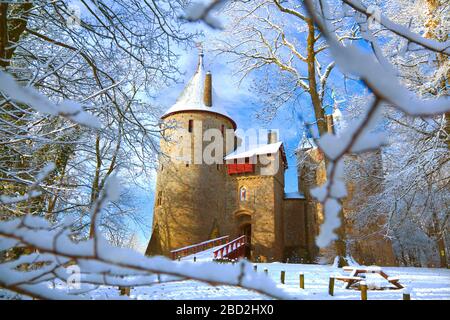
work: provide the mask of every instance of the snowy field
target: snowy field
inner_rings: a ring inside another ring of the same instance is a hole
[[[331,299],[343,300],[352,299],[360,300],[360,291],[353,289],[344,289],[344,282],[336,281],[334,296],[328,296],[328,280],[330,275],[345,274],[342,270],[328,265],[285,264],[281,263],[267,263],[265,264],[257,264],[258,272],[263,272],[266,267],[272,279],[294,299],[310,299],[314,300]],[[130,298],[139,300],[156,299],[223,299],[228,300],[251,299],[267,299],[266,296],[250,291],[228,286],[221,286],[215,287],[195,281],[181,281],[132,289]],[[411,299],[441,299],[450,300],[450,270],[442,269],[386,267],[382,269],[390,276],[396,276],[400,278],[400,283],[407,286],[411,294]],[[397,300],[402,299],[402,290],[368,290],[368,300]],[[93,299],[115,299],[126,298],[120,296],[117,288],[107,287],[102,287],[90,293]],[[382,287],[389,287],[389,283],[377,274],[368,274],[366,283]],[[299,272],[305,273],[305,289],[299,289]],[[286,280],[284,285],[280,283],[280,274],[281,270],[286,270]],[[0,297],[7,298],[13,298],[9,295],[6,295],[0,291]]]
[[[311,299],[315,300],[330,299],[344,300],[349,299],[360,299],[360,291],[352,289],[344,289],[344,282],[336,281],[334,296],[328,296],[328,290],[329,276],[333,274],[344,274],[341,269],[335,268],[329,265],[284,264],[280,263],[257,264],[258,272],[262,272],[267,267],[270,276],[282,288],[291,295],[293,299]],[[194,281],[187,281],[159,285],[151,287],[132,289],[131,298],[139,299],[268,299],[264,296],[247,290],[226,286],[214,287]],[[441,299],[450,300],[450,270],[444,269],[386,267],[382,269],[390,276],[398,276],[402,284],[407,286],[411,293],[411,299]],[[368,290],[368,299],[382,299],[397,300],[402,299],[402,290]],[[106,288],[96,293],[98,298],[112,298],[117,296],[117,289]],[[389,283],[380,276],[372,273],[366,282],[371,277],[370,281],[388,287]],[[305,289],[299,289],[299,272],[305,273]],[[280,274],[282,270],[286,270],[286,279],[284,285],[280,283]]]
[[[360,291],[353,289],[344,289],[344,282],[336,281],[334,292],[334,296],[328,296],[328,290],[329,276],[335,274],[344,274],[341,269],[335,268],[329,265],[286,264],[280,263],[257,263],[258,272],[262,272],[266,267],[270,277],[279,284],[278,286],[290,294],[293,299],[311,299],[315,300],[330,299],[344,300],[349,299],[360,299]],[[133,289],[130,298],[135,299],[234,299],[268,299],[264,296],[247,290],[226,286],[215,287],[195,281],[183,281]],[[445,269],[411,268],[386,267],[382,269],[390,276],[399,276],[401,284],[406,285],[411,293],[411,299],[441,299],[450,300],[450,270]],[[368,290],[368,299],[377,300],[382,299],[397,300],[402,299],[402,290],[393,290]],[[114,288],[103,288],[92,294],[98,299],[113,299],[118,297],[118,290]],[[376,283],[383,287],[389,287],[389,283],[380,276],[375,274],[368,275],[367,282]],[[305,289],[299,289],[299,272],[305,273]],[[284,285],[280,283],[280,274],[282,270],[286,270],[286,279]]]

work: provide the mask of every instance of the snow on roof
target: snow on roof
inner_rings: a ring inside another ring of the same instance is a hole
[[[282,146],[282,142],[277,142],[275,143],[269,144],[265,144],[254,146],[248,146],[239,147],[233,152],[229,154],[225,157],[225,160],[239,159],[244,158],[248,158],[252,157],[256,155],[267,154],[272,154],[277,153],[281,146]]]
[[[305,197],[303,193],[297,192],[291,192],[289,193],[284,193],[284,199],[305,199]]]
[[[347,126],[347,124],[340,109],[339,108],[335,108],[332,115],[333,117],[334,129],[336,134],[340,134]]]
[[[236,127],[235,123],[225,110],[225,109],[220,106],[220,99],[217,95],[214,89],[212,89],[212,98],[213,106],[206,106],[204,102],[205,76],[206,74],[204,69],[203,60],[203,56],[202,52],[199,56],[199,63],[196,72],[187,84],[179,97],[176,103],[163,114],[162,118],[164,118],[171,114],[186,111],[199,111],[210,112],[222,115],[230,119],[235,127]]]

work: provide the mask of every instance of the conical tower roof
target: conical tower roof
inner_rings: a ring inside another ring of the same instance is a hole
[[[312,149],[317,147],[309,131],[305,129],[301,140],[298,146],[298,150],[305,150]]]
[[[166,118],[168,116],[176,113],[193,111],[198,112],[207,112],[219,114],[229,119],[236,129],[236,123],[221,106],[220,99],[215,93],[214,89],[211,87],[212,102],[211,106],[205,104],[204,98],[205,96],[205,82],[206,74],[203,61],[204,57],[204,53],[200,51],[198,64],[196,72],[187,84],[177,100],[177,102],[163,114],[162,119]]]

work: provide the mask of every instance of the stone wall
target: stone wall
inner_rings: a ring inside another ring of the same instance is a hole
[[[308,240],[308,228],[307,230],[308,222],[305,210],[306,202],[304,199],[284,199],[283,213],[284,217],[284,249],[283,254],[285,262],[286,261],[301,263],[310,262],[309,252],[310,250]]]

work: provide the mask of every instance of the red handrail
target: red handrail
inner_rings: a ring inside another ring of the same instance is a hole
[[[214,259],[222,259],[226,257],[237,250],[244,247],[247,241],[246,242],[246,237],[247,236],[243,235],[239,237],[228,243],[222,247],[214,251]]]
[[[201,243],[196,244],[184,247],[170,251],[171,255],[171,258],[174,260],[180,257],[180,258],[186,256],[203,251],[228,242],[229,235],[225,236],[224,236],[217,238],[201,242]]]

